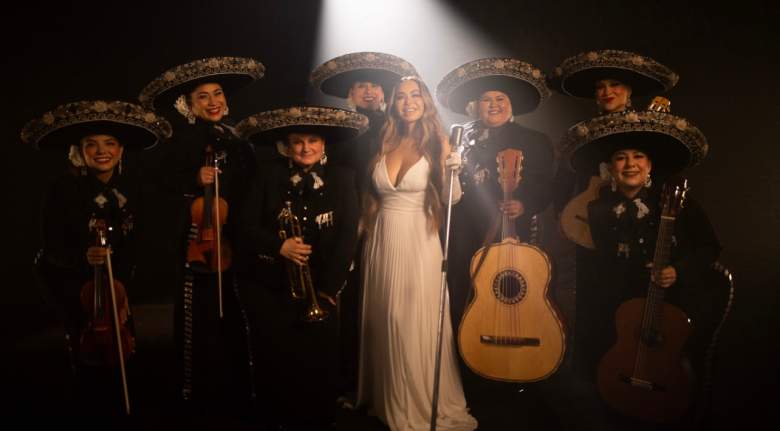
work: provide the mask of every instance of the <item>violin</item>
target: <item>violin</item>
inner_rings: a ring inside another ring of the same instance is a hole
[[[199,263],[199,269],[204,269],[210,272],[221,272],[227,270],[231,264],[232,252],[228,242],[221,237],[222,226],[227,222],[228,210],[228,204],[223,198],[219,197],[218,174],[213,185],[204,185],[204,195],[195,199],[190,206],[192,223],[197,227],[197,236],[188,243],[187,260],[190,264]],[[209,146],[206,153],[206,166],[217,168],[219,157]]]
[[[113,367],[119,364],[121,372],[126,410],[129,415],[129,401],[127,390],[125,363],[135,351],[135,338],[128,326],[129,308],[126,291],[122,283],[114,279],[109,249],[105,263],[106,272],[103,271],[105,265],[94,265],[94,278],[82,286],[80,297],[82,307],[88,317],[86,327],[81,331],[79,355],[82,362],[90,366]],[[107,229],[105,220],[95,220],[92,228],[96,234],[96,246],[107,247]]]
[[[191,239],[188,245],[187,256],[187,263],[194,264],[197,268],[217,273],[218,287],[218,299],[219,317],[223,317],[222,288],[222,272],[228,269],[231,264],[232,251],[228,242],[222,239],[221,231],[223,225],[227,222],[228,212],[228,203],[219,196],[219,174],[216,170],[214,185],[204,185],[204,195],[195,199],[191,205],[191,219],[197,230],[195,238]],[[215,152],[212,147],[208,146],[206,152],[206,166],[217,168],[219,160],[224,159],[224,155]]]

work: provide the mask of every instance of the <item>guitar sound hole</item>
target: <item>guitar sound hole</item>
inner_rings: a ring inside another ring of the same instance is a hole
[[[493,281],[493,292],[497,299],[503,303],[511,305],[519,303],[526,296],[527,284],[524,278],[519,272],[512,270],[505,270],[498,274]]]

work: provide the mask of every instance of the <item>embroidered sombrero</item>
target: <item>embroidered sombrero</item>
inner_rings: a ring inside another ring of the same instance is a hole
[[[172,133],[171,125],[166,120],[155,113],[135,104],[119,101],[110,101],[96,100],[94,101],[81,101],[61,105],[37,118],[30,121],[24,126],[21,132],[22,141],[42,150],[67,148],[72,145],[78,145],[81,139],[89,135],[106,134],[116,137],[124,147],[149,149],[160,141],[170,137]]]
[[[262,112],[252,115],[238,123],[236,127],[237,133],[245,139],[249,139],[258,144],[275,144],[280,141],[285,142],[288,134],[293,133],[310,133],[322,136],[328,145],[348,141],[366,131],[368,127],[368,118],[361,114],[346,110],[337,108],[306,106],[296,106]]]
[[[366,81],[376,83],[382,86],[384,92],[388,96],[401,77],[418,75],[415,69],[408,61],[396,56],[378,52],[357,52],[336,57],[322,64],[313,70],[310,75],[310,81],[314,87],[319,88],[323,93],[342,98],[347,98],[351,87],[356,81]]]
[[[476,100],[486,91],[500,91],[507,94],[511,100],[513,114],[520,114],[530,112],[536,109],[543,100],[550,96],[550,92],[545,82],[545,75],[541,70],[521,60],[510,58],[499,58],[495,57],[480,59],[466,63],[456,68],[446,75],[437,86],[436,95],[439,102],[444,106],[457,113],[465,114],[467,104],[471,101]]]
[[[679,76],[667,67],[648,57],[631,52],[616,50],[604,50],[581,53],[566,59],[555,69],[550,86],[565,94],[583,98],[594,98],[595,82],[605,79],[614,79],[631,86],[633,95],[640,96],[651,96],[660,94],[672,88],[679,81]]]
[[[198,60],[174,67],[166,71],[146,85],[139,95],[140,102],[147,108],[167,111],[174,107],[175,100],[182,95],[190,93],[196,87],[204,83],[212,82],[219,83],[228,95],[264,76],[265,68],[263,64],[253,58],[233,57],[212,57]]]
[[[578,123],[569,129],[562,142],[561,153],[569,159],[573,170],[591,170],[602,161],[607,161],[616,150],[623,148],[636,148],[646,152],[653,162],[654,169],[669,174],[677,173],[686,168],[699,164],[708,153],[708,143],[703,133],[686,119],[669,113],[654,110],[628,111],[611,113]]]

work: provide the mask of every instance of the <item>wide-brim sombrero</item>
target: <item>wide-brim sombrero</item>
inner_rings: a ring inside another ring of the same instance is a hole
[[[314,87],[319,88],[323,93],[342,98],[347,98],[352,85],[356,82],[361,81],[373,82],[382,86],[384,93],[388,95],[403,76],[418,76],[415,68],[407,61],[394,55],[378,52],[357,52],[339,56],[325,62],[313,70],[310,75],[310,81]]]
[[[456,113],[465,114],[467,104],[471,101],[476,100],[486,91],[500,91],[508,95],[511,101],[513,114],[522,114],[535,110],[543,100],[550,96],[550,92],[546,85],[544,73],[539,69],[526,62],[511,58],[484,58],[466,63],[456,68],[446,75],[437,86],[436,93],[437,99],[442,105]]]
[[[290,107],[261,112],[250,116],[237,124],[236,131],[240,136],[253,142],[258,145],[272,145],[281,142],[286,144],[289,133],[307,133],[316,134],[324,138],[327,145],[331,145],[350,141],[367,130],[368,126],[368,118],[364,115],[354,112],[337,108],[309,106],[294,106]]]
[[[114,136],[124,146],[130,149],[148,149],[172,135],[172,131],[170,123],[154,112],[135,104],[119,101],[93,100],[95,101],[81,101],[61,105],[26,124],[21,131],[21,138],[23,142],[33,145],[34,148],[43,150],[67,148],[72,145],[78,145],[83,138],[89,135],[104,134]]]
[[[600,80],[609,79],[615,79],[631,87],[633,95],[641,97],[657,95],[669,90],[679,81],[679,76],[667,67],[651,58],[631,52],[616,50],[603,50],[581,53],[566,59],[556,68],[550,81],[551,87],[567,95],[584,98],[595,99],[595,83]]]
[[[688,167],[696,166],[706,157],[709,148],[706,138],[700,130],[686,119],[669,113],[650,111],[627,111],[613,113],[580,122],[569,129],[562,142],[561,151],[564,157],[568,158],[573,170],[594,171],[600,162],[608,161],[614,152],[622,148],[635,148],[646,152],[653,162],[654,170],[668,174],[677,173]]]
[[[199,85],[206,83],[218,83],[228,96],[240,89],[263,77],[266,69],[263,64],[253,58],[235,57],[212,57],[198,60],[171,68],[160,75],[144,87],[139,96],[139,101],[147,108],[160,110],[167,112],[174,108],[175,101],[182,95],[187,95]]]

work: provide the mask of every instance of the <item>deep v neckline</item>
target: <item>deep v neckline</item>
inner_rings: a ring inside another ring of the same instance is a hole
[[[409,168],[401,175],[400,168],[398,175],[397,182],[395,185],[391,180],[386,162],[386,155],[382,155],[382,163],[384,166],[384,172],[388,182],[388,183],[394,191],[399,187],[406,176],[406,175],[425,157],[421,155],[416,162],[409,166]]]

